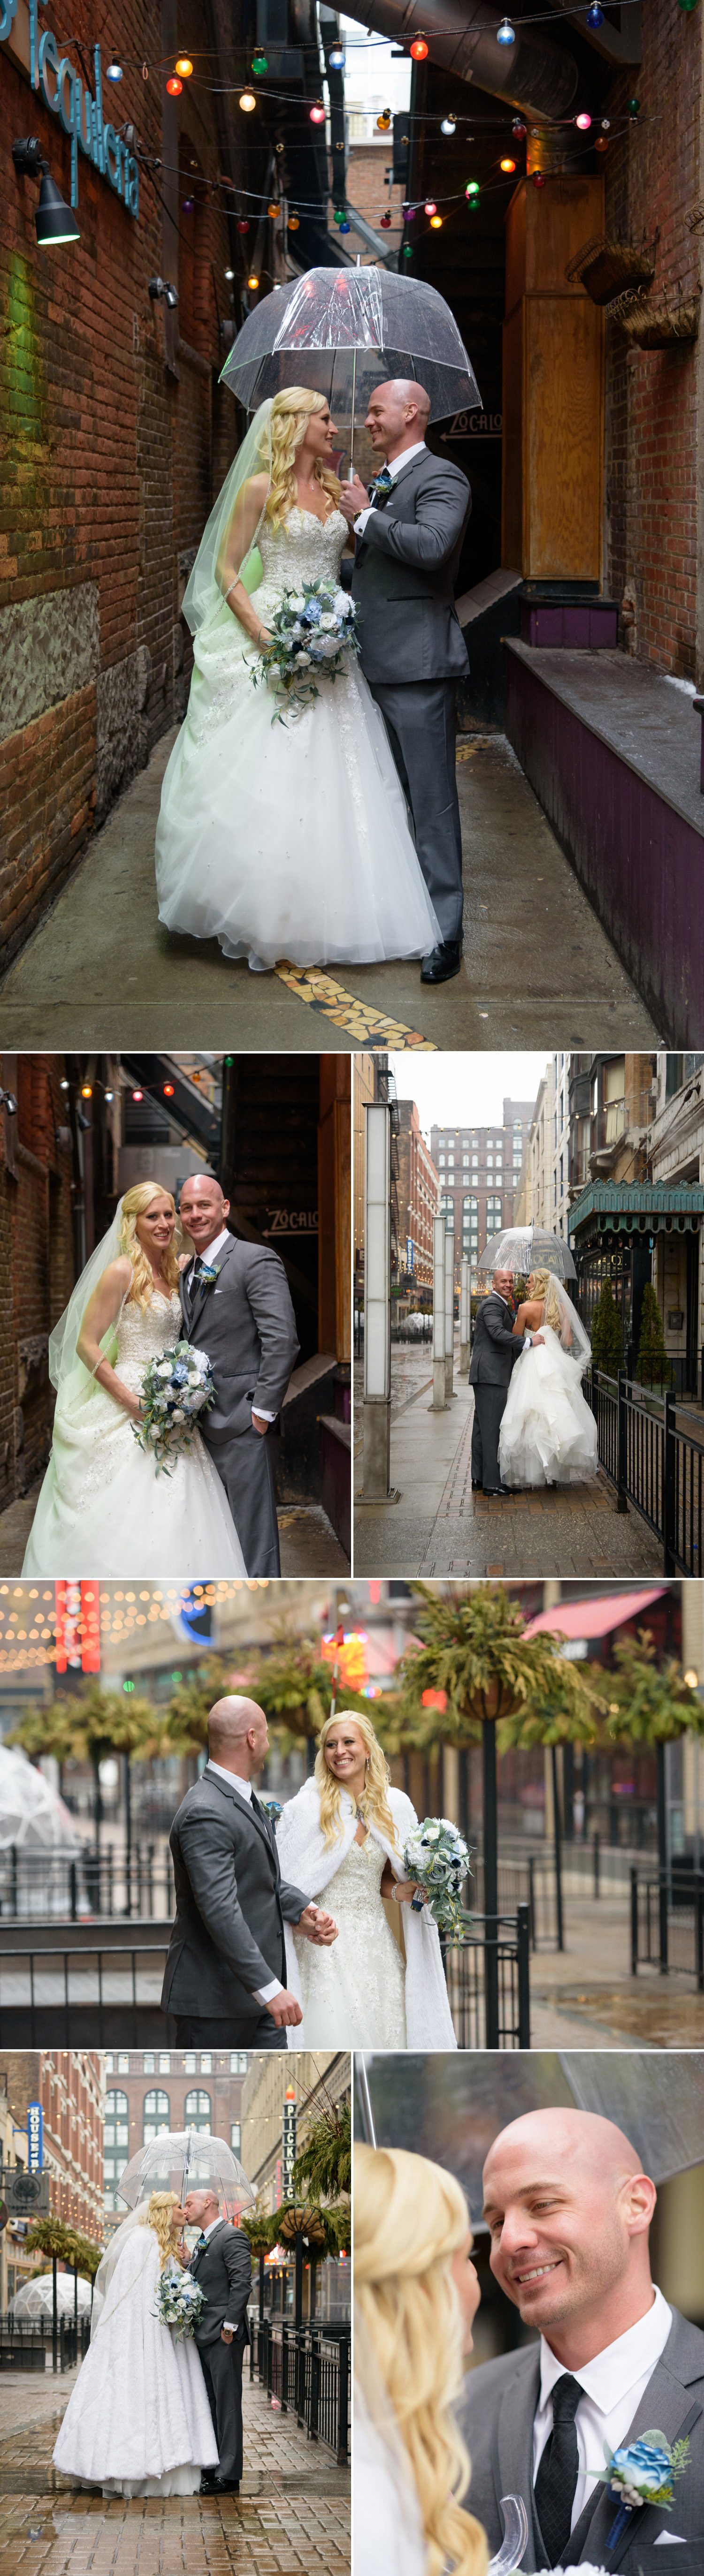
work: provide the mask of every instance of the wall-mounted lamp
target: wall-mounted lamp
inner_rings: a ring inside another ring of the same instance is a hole
[[[16,139],[12,148],[13,162],[18,174],[41,178],[39,200],[35,216],[37,240],[40,247],[52,247],[80,240],[80,234],[75,215],[66,205],[56,184],[51,177],[49,167],[36,137]]]
[[[0,1088],[0,1108],[2,1108],[11,1116],[17,1115],[17,1100],[13,1094]]]
[[[168,309],[174,309],[178,304],[179,299],[178,292],[173,285],[157,276],[150,279],[148,285],[149,298],[153,301],[164,300]]]

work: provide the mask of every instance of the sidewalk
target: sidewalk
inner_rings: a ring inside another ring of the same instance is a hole
[[[658,1042],[654,1026],[562,852],[505,736],[460,736],[457,771],[463,834],[465,899],[465,959],[461,975],[436,989],[421,985],[418,962],[335,968],[331,974],[250,974],[246,963],[225,960],[217,942],[171,937],[158,924],[154,870],[154,844],[162,778],[174,736],[169,733],[115,807],[75,874],[7,975],[0,996],[0,1046],[6,1049],[156,1047],[173,1044],[175,1026],[181,1047],[200,1045],[205,1027],[210,1046],[304,1050],[369,1044],[483,1049],[611,1047],[616,1028],[620,1044],[637,1050]]]
[[[445,1412],[432,1412],[432,1366],[428,1347],[397,1346],[392,1352],[391,1481],[400,1491],[398,1504],[365,1503],[359,1499],[362,1481],[362,1368],[355,1367],[355,1474],[354,1567],[356,1575],[419,1576],[515,1576],[662,1575],[662,1547],[636,1513],[617,1514],[613,1491],[600,1471],[590,1484],[515,1493],[509,1501],[487,1498],[471,1489],[471,1444],[474,1397],[467,1379],[458,1377],[459,1343],[456,1337],[454,1393]]]
[[[278,1515],[282,1577],[296,1575],[314,1577],[349,1574],[348,1559],[322,1506],[284,1506]],[[0,1513],[0,1578],[21,1574],[25,1550],[29,1537],[41,1483],[39,1478],[26,1495]]]
[[[607,1894],[596,1901],[584,1895],[563,1898],[565,1950],[531,1954],[531,2048],[700,2049],[704,2046],[704,1998],[697,1993],[692,1978],[672,1973],[666,1977],[641,1969],[636,1979],[630,1977],[629,1892]]]
[[[110,2500],[57,2479],[50,2460],[56,2434],[76,2373],[38,2384],[22,2374],[8,2374],[0,2386],[0,2576],[81,2576],[94,2567],[105,2576],[201,2576],[225,2576],[229,2568],[253,2576],[349,2576],[349,2478],[323,2446],[309,2443],[291,2418],[272,2412],[257,2384],[244,2380],[245,2470],[240,2497]]]

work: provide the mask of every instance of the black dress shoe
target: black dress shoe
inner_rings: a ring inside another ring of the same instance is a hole
[[[217,2494],[225,2493],[230,2494],[239,2494],[240,2490],[240,2480],[223,2480],[217,2479],[214,2483],[213,2492]]]
[[[438,984],[450,979],[460,971],[462,962],[462,944],[460,939],[443,941],[422,961],[421,972],[421,983]]]
[[[481,1488],[485,1495],[489,1498],[493,1496],[501,1498],[511,1499],[513,1494],[513,1490],[501,1484],[496,1488]]]

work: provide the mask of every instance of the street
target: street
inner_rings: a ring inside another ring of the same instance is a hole
[[[172,1045],[176,1026],[180,1047],[199,1045],[206,1025],[210,1045],[301,1050],[378,1045],[400,1048],[595,1047],[647,1048],[658,1034],[570,867],[507,740],[500,733],[459,737],[457,757],[464,854],[465,913],[464,964],[461,975],[436,989],[421,986],[417,962],[343,968],[251,975],[246,964],[227,961],[216,944],[171,937],[158,925],[153,856],[161,782],[175,733],[169,732],[114,807],[77,870],[7,974],[0,996],[0,1038],[4,1049]]]
[[[489,1499],[471,1489],[471,1444],[474,1398],[467,1379],[458,1377],[459,1339],[455,1332],[454,1394],[445,1412],[432,1412],[432,1360],[429,1346],[395,1345],[392,1350],[391,1481],[400,1491],[396,1504],[366,1503],[362,1500],[362,1363],[355,1370],[355,1475],[354,1566],[356,1575],[384,1573],[389,1576],[513,1576],[662,1575],[662,1547],[635,1512],[617,1513],[615,1493],[600,1471],[590,1484],[516,1492],[509,1500]]]

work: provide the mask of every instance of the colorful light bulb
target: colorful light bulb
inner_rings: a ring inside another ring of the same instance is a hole
[[[509,174],[515,172],[516,166],[515,160],[509,156],[506,156],[501,159],[500,166],[502,173]]]
[[[175,65],[175,69],[178,75],[183,79],[187,79],[193,74],[193,61],[187,56],[183,56],[178,58]]]
[[[122,66],[116,58],[112,56],[106,68],[106,75],[107,79],[114,83],[118,83],[122,79],[123,75]]]
[[[583,131],[588,131],[591,126],[591,116],[586,112],[580,112],[576,118],[576,126]]]
[[[497,30],[497,41],[503,46],[507,47],[515,44],[515,31],[509,19],[504,17]]]
[[[167,93],[173,97],[181,95],[183,85],[181,79],[174,75],[168,78],[166,84]]]
[[[242,111],[246,113],[252,112],[256,106],[256,99],[254,93],[250,90],[245,89],[241,94],[239,103]]]
[[[310,120],[316,124],[325,123],[325,108],[322,101],[317,101],[311,108],[309,112]]]
[[[413,59],[417,61],[422,61],[428,56],[428,43],[422,35],[418,35],[412,42],[410,48],[410,52]]]

